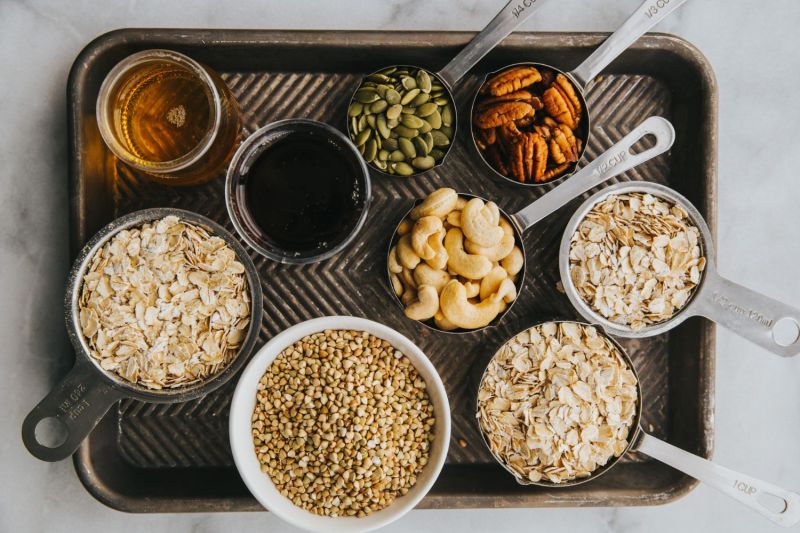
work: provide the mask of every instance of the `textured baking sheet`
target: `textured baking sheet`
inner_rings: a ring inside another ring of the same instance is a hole
[[[328,314],[352,314],[384,322],[414,339],[433,361],[447,388],[453,415],[452,443],[444,473],[420,507],[642,505],[666,502],[688,492],[695,482],[659,463],[631,454],[631,458],[598,481],[559,491],[519,486],[491,460],[474,423],[474,376],[482,370],[480,364],[504,339],[540,319],[577,316],[558,289],[557,248],[564,227],[579,199],[528,231],[525,236],[529,270],[518,302],[499,327],[458,337],[430,331],[405,318],[388,293],[385,278],[385,252],[392,229],[413,200],[443,185],[495,199],[507,212],[514,212],[551,188],[524,190],[491,181],[467,135],[468,105],[483,73],[508,63],[531,59],[570,68],[603,39],[598,34],[517,34],[509,38],[456,87],[455,94],[462,121],[455,147],[446,164],[425,176],[411,180],[373,176],[373,198],[368,219],[355,244],[327,262],[304,266],[281,265],[253,255],[261,276],[265,305],[261,342],[299,321]],[[97,38],[77,59],[70,77],[72,249],[74,254],[95,230],[115,217],[141,208],[166,205],[189,209],[211,217],[232,230],[225,211],[222,176],[202,186],[176,189],[148,181],[115,160],[101,142],[95,124],[94,103],[102,76],[121,58],[140,49],[162,47],[179,50],[220,71],[239,101],[247,131],[281,118],[308,117],[343,128],[347,103],[362,74],[387,64],[408,63],[440,68],[470,36],[462,33],[298,32],[177,30],[122,30]],[[91,494],[112,507],[139,512],[257,509],[232,466],[227,433],[227,410],[235,382],[215,393],[185,404],[155,405],[126,400],[113,409],[74,457],[78,473]],[[642,179],[668,184],[692,200],[715,228],[716,96],[713,75],[701,55],[685,42],[672,36],[650,35],[642,39],[589,88],[587,97],[593,113],[593,135],[585,156],[591,160],[647,117],[656,114],[672,120],[679,138],[671,151],[623,175],[620,180]],[[711,454],[714,343],[713,325],[693,318],[669,334],[650,339],[623,341],[639,371],[644,397],[643,426],[654,434],[703,457]]]

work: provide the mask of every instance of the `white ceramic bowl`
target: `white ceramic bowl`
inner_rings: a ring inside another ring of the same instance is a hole
[[[345,316],[332,316],[309,320],[291,327],[273,338],[255,354],[240,378],[232,400],[229,424],[230,439],[234,460],[241,477],[255,498],[267,509],[291,524],[310,531],[327,532],[364,532],[382,527],[396,520],[416,506],[433,485],[443,466],[449,446],[451,426],[450,411],[446,391],[436,370],[425,354],[411,340],[389,327],[367,319]],[[399,497],[389,506],[362,518],[350,517],[326,517],[317,515],[298,507],[278,492],[268,475],[261,472],[252,441],[251,430],[251,417],[255,407],[257,384],[268,367],[283,349],[306,336],[327,329],[345,329],[365,331],[389,342],[408,357],[425,382],[433,405],[436,419],[434,440],[429,460],[414,485],[405,496]]]

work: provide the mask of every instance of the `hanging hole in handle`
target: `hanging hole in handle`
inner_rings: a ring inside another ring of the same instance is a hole
[[[756,497],[756,501],[771,512],[778,515],[788,511],[788,502],[782,497],[766,492],[762,492]]]
[[[648,133],[640,139],[628,149],[629,154],[633,156],[640,154],[652,148],[656,145],[657,139],[655,135],[651,133]]]
[[[778,320],[772,327],[772,333],[773,339],[779,346],[786,347],[793,345],[800,337],[800,325],[797,321],[790,317],[785,317]]]
[[[40,420],[36,425],[34,431],[35,440],[42,446],[49,448],[57,448],[65,443],[69,435],[69,432],[65,423],[55,417],[47,417]]]

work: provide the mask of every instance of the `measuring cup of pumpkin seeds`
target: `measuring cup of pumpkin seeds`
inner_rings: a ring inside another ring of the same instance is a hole
[[[347,132],[371,168],[386,174],[402,176],[413,176],[427,171],[443,163],[449,152],[457,130],[457,113],[451,88],[482,58],[508,35],[530,17],[545,0],[510,0],[478,35],[440,71],[435,73],[417,66],[397,65],[382,68],[365,77],[353,95],[348,108]]]

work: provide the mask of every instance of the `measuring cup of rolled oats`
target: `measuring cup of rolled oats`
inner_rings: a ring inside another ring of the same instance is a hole
[[[262,295],[256,269],[242,245],[220,225],[198,214],[173,208],[154,208],[131,213],[110,223],[89,241],[72,267],[65,298],[65,311],[68,334],[76,352],[75,366],[29,414],[23,422],[22,435],[25,446],[37,458],[48,461],[62,460],[72,454],[114,403],[125,397],[155,403],[185,402],[218,389],[238,371],[257,340],[262,310]]]
[[[587,320],[603,326],[608,332],[617,336],[639,338],[660,334],[675,327],[691,316],[704,316],[777,355],[786,357],[800,354],[800,310],[733,282],[719,275],[715,267],[712,235],[702,215],[686,198],[669,187],[650,182],[627,182],[607,187],[585,201],[569,222],[562,237],[559,256],[560,275],[566,294],[578,312]]]

